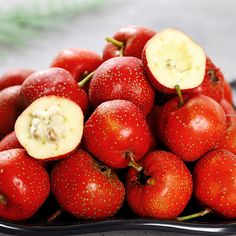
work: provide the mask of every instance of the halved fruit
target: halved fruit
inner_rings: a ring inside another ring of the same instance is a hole
[[[178,85],[180,86],[181,90],[188,90],[196,87],[200,85],[204,79],[206,64],[206,57],[204,52],[202,48],[197,44],[191,40],[188,36],[181,32],[173,29],[167,29],[158,33],[149,40],[145,46],[143,52],[143,59],[144,67],[153,86],[158,90],[165,93],[171,93],[175,92],[175,86]]]
[[[79,144],[82,139],[84,118],[82,110],[76,103],[68,99],[51,95],[53,96],[44,96],[34,101],[30,106],[26,108],[16,121],[15,126],[15,130],[16,136],[20,143],[25,148],[29,155],[37,159],[46,160],[59,159],[65,157],[74,150]]]

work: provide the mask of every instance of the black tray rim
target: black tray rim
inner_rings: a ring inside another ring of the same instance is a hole
[[[56,225],[28,225],[6,222],[0,220],[0,232],[5,234],[26,236],[33,235],[50,235],[48,236],[55,235],[61,236],[64,235],[70,235],[83,234],[96,233],[116,231],[139,230],[149,230],[163,232],[186,233],[204,235],[236,235],[236,222],[214,223],[185,222],[171,221],[148,219],[138,218],[140,219],[114,219],[108,220],[98,221],[91,223],[81,223],[70,225],[63,226],[63,225],[58,226]]]

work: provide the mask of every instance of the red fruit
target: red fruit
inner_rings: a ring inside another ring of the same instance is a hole
[[[236,115],[234,118],[234,121],[231,121],[228,125],[227,129],[218,147],[219,148],[224,148],[230,151],[236,155]]]
[[[1,76],[0,79],[0,90],[1,90],[8,87],[16,85],[21,85],[26,78],[34,72],[33,70],[20,68],[19,69],[15,69],[8,71]]]
[[[233,94],[232,89],[229,83],[224,79],[223,83],[224,87],[224,98],[231,104],[233,104]]]
[[[50,188],[49,178],[47,172],[40,165],[37,161],[27,155],[24,149],[11,149],[6,151],[0,152],[0,218],[3,218],[7,220],[17,221],[27,219],[34,215],[47,198],[49,194]]]
[[[91,219],[102,219],[113,216],[121,207],[124,199],[125,191],[124,186],[118,178],[116,174],[106,167],[100,164],[96,161],[86,152],[82,150],[79,150],[66,159],[62,160],[61,162],[57,163],[53,170],[51,175],[52,191],[58,202],[63,209],[78,218]]]
[[[185,161],[194,161],[211,149],[215,148],[218,145],[224,134],[226,129],[226,116],[224,111],[220,105],[213,99],[204,95],[196,95],[198,96],[187,98],[181,107],[177,98],[171,100],[164,105],[163,110],[167,111],[163,119],[164,141],[166,146],[175,154]]]
[[[15,133],[17,138],[21,144],[26,150],[29,155],[39,160],[57,160],[66,157],[78,147],[82,138],[83,132],[84,115],[80,107],[74,102],[68,99],[52,95],[50,96],[46,96],[39,98],[27,107],[17,119],[15,123]]]
[[[50,66],[51,67],[57,67],[62,68],[70,72],[71,74],[77,82],[81,81],[82,79],[90,73],[94,71],[102,62],[102,60],[100,56],[96,53],[92,51],[84,49],[76,48],[69,48],[61,51],[58,54],[53,60]]]
[[[108,166],[114,168],[123,168],[128,166],[132,160],[137,161],[143,157],[149,149],[151,144],[151,139],[152,139],[149,128],[145,120],[144,116],[139,108],[135,106],[132,102],[124,100],[115,100],[111,101],[105,102],[98,106],[85,124],[84,131],[84,142],[87,149],[97,158]]]
[[[107,38],[108,42],[105,46],[103,50],[103,60],[107,60],[113,57],[121,56],[123,53],[123,56],[131,56],[136,57],[141,59],[142,53],[143,48],[147,41],[156,34],[156,32],[152,30],[145,27],[139,26],[128,26],[123,28],[122,28],[115,33],[112,38]],[[118,43],[118,44],[110,42],[110,41],[114,41],[111,39],[115,39]]]
[[[143,167],[143,171],[139,172],[132,168],[129,169],[126,182],[127,199],[130,207],[137,215],[144,217],[160,219],[173,219],[183,211],[191,196],[192,192],[192,178],[190,172],[182,161],[176,156],[171,153],[163,151],[156,151],[151,153],[141,160],[139,164]]]
[[[104,62],[95,72],[90,83],[89,92],[89,97],[93,107],[96,107],[103,102],[116,99],[122,99],[131,101],[141,109],[145,115],[149,112],[153,105],[154,101],[154,90],[149,83],[146,77],[143,69],[142,62],[140,59],[133,57],[115,57],[117,58],[112,58]]]
[[[236,124],[236,111],[231,103],[229,103],[226,99],[222,99],[220,102],[220,104],[222,107],[226,115],[227,121],[228,126],[230,126],[232,122],[235,122]]]
[[[236,218],[236,155],[226,150],[222,149],[223,150],[215,150],[210,152],[201,158],[197,163],[195,167],[193,172],[194,188],[194,192],[195,196],[200,203],[210,208],[214,211],[226,218]]]
[[[206,57],[204,52],[200,46],[194,42],[186,35],[176,30],[172,29],[167,29],[158,33],[149,40],[146,44],[143,50],[142,57],[144,68],[146,72],[148,77],[154,88],[160,92],[170,94],[175,93],[175,86],[179,85],[181,89],[186,91],[190,91],[195,88],[201,84],[204,78],[206,65]]]
[[[206,63],[206,67],[205,76],[203,82],[196,88],[192,90],[191,89],[191,93],[202,94],[206,95],[212,98],[218,102],[220,102],[224,97],[224,77],[222,73],[219,68],[216,67],[210,59],[210,58],[207,57]]]
[[[12,131],[12,132],[5,136],[0,142],[0,151],[1,151],[17,148],[23,148],[21,144],[19,142],[16,136],[14,131]]]
[[[69,99],[75,102],[80,106],[84,113],[86,113],[88,109],[88,98],[86,92],[80,88],[77,84],[75,80],[70,73],[63,69],[59,68],[51,68],[37,72],[36,72],[31,75],[23,82],[21,92],[21,97],[26,107],[30,105],[33,101],[41,97],[49,95],[54,95],[64,97]]]
[[[14,130],[14,124],[17,118],[23,110],[20,101],[20,94],[21,86],[19,85],[15,85],[17,86],[13,86],[3,89],[0,93],[0,139],[10,132]]]

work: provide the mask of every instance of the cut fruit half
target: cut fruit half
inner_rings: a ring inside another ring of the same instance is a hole
[[[37,159],[49,160],[63,158],[76,149],[82,139],[84,118],[81,108],[74,102],[68,99],[56,96],[45,96],[36,100],[28,107],[23,112],[16,121],[15,126],[15,130],[16,136],[20,143],[25,148],[29,155]]]
[[[165,93],[174,93],[176,84],[180,86],[181,90],[186,90],[194,88],[200,85],[204,79],[206,64],[206,57],[204,52],[202,48],[197,44],[191,40],[188,36],[181,32],[173,29],[167,29],[158,33],[149,40],[145,46],[143,53],[143,59],[144,67],[153,86],[158,90]]]

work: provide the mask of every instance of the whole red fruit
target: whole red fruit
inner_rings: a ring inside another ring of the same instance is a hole
[[[112,101],[105,102],[98,106],[85,124],[84,129],[84,142],[87,149],[97,158],[108,166],[114,168],[122,168],[127,167],[131,160],[137,161],[143,157],[150,148],[152,137],[148,126],[144,116],[139,108],[135,106],[132,102],[124,100],[114,100]]]
[[[203,81],[201,85],[194,89],[189,91],[190,93],[203,94],[212,98],[218,102],[220,102],[224,97],[224,78],[223,74],[220,69],[221,68],[216,67],[209,57],[207,57],[206,60],[206,67],[205,76]]]
[[[232,89],[229,83],[225,80],[224,81],[224,98],[231,104],[233,104],[233,94]]]
[[[188,169],[180,158],[169,152],[161,151],[153,151],[138,163],[143,167],[143,171],[139,172],[132,168],[130,168],[127,175],[126,186],[128,204],[137,215],[144,217],[160,219],[173,219],[179,215],[185,208],[192,194],[192,178]]]
[[[20,100],[20,94],[21,88],[20,84],[15,86],[8,87],[0,91],[0,139],[12,131],[13,131],[15,122],[17,118],[21,113],[23,110]]]
[[[226,115],[227,121],[227,125],[229,125],[230,126],[232,122],[235,122],[236,124],[236,111],[231,102],[230,104],[226,99],[222,99],[220,102],[220,104],[222,107]]]
[[[21,148],[23,149],[22,145],[19,142],[16,136],[14,131],[12,131],[12,132],[5,136],[0,142],[0,151],[9,150],[7,149]]]
[[[106,167],[100,164],[96,161],[86,152],[82,150],[79,150],[71,155],[69,158],[65,159],[58,163],[56,165],[52,171],[51,175],[52,191],[61,207],[66,211],[79,218],[88,219],[102,219],[113,216],[121,207],[124,199],[125,191],[124,186],[118,178],[116,174]]]
[[[194,194],[198,201],[205,206],[209,207],[216,212],[226,218],[236,218],[236,155],[224,149],[220,150],[215,150],[208,153],[199,160],[196,165],[193,172],[194,188]]]
[[[86,113],[88,109],[88,97],[85,91],[78,86],[76,81],[69,72],[61,68],[51,68],[36,72],[31,75],[23,82],[21,92],[21,96],[22,100],[26,107],[30,105],[33,101],[41,97],[48,95],[54,95],[64,97],[69,99],[75,102],[80,106],[84,113]]]
[[[21,85],[26,78],[30,75],[36,71],[34,71],[30,69],[20,68],[18,69],[13,69],[8,71],[1,76],[0,77],[0,90],[1,90],[8,87],[16,85]]]
[[[227,129],[218,147],[219,148],[224,148],[230,151],[236,155],[236,115],[234,118],[234,122],[230,122],[228,125]]]
[[[145,115],[150,111],[153,105],[154,101],[154,90],[149,83],[144,72],[141,60],[137,58],[133,57],[116,57],[108,60],[98,67],[94,74],[90,83],[89,90],[89,96],[92,106],[96,107],[103,102],[116,99],[122,99],[131,101],[141,109]]]
[[[50,191],[50,186],[49,177],[47,173],[41,165],[35,160],[29,156],[27,154],[24,149],[12,149],[0,152],[0,217],[9,220],[15,221],[24,220],[29,218],[35,214],[36,212],[44,202],[48,196]]]
[[[123,56],[131,56],[136,57],[141,59],[142,51],[144,46],[149,39],[156,34],[156,32],[148,28],[140,26],[128,26],[120,29],[114,34],[112,38],[119,41],[123,43]],[[113,57],[121,56],[120,55],[120,53],[121,47],[115,45],[109,42],[105,46],[103,50],[103,60],[107,60]]]
[[[218,146],[226,130],[226,115],[220,104],[211,98],[204,95],[197,95],[197,96],[186,98],[183,105],[179,106],[178,97],[171,100],[164,105],[163,110],[165,109],[169,112],[165,116],[165,120],[163,120],[164,138],[165,145],[175,154],[185,161],[194,161],[210,150]]]
[[[102,60],[100,56],[96,53],[92,51],[84,49],[76,48],[67,48],[69,49],[64,49],[58,53],[58,54],[53,60],[50,66],[51,67],[57,67],[62,68],[70,72],[77,82],[81,81],[84,77],[95,70],[102,62]]]

